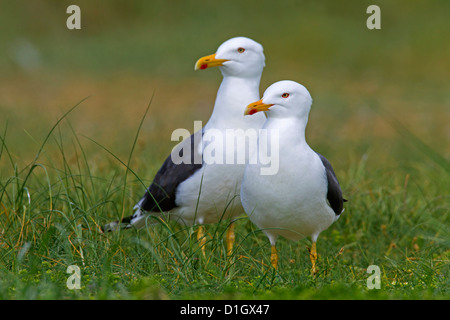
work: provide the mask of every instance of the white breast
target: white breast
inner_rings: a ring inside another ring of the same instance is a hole
[[[279,165],[278,173],[271,175],[261,175],[261,164],[250,165],[246,167],[242,184],[241,195],[243,206],[251,221],[261,229],[271,238],[275,239],[280,235],[292,240],[296,240],[319,233],[330,226],[335,221],[335,214],[326,202],[327,188],[327,181],[324,167],[319,157],[305,142],[300,144],[289,137],[289,132],[280,132]]]

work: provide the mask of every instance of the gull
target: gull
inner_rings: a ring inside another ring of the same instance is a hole
[[[250,220],[265,233],[271,243],[271,264],[276,270],[278,265],[278,255],[275,244],[279,236],[295,241],[299,240],[305,237],[311,237],[312,245],[310,252],[313,273],[317,273],[316,264],[317,257],[316,242],[319,234],[335,222],[343,211],[344,201],[339,183],[330,162],[322,155],[312,150],[305,140],[305,131],[312,102],[311,95],[305,87],[297,82],[285,80],[274,83],[266,89],[262,99],[248,105],[244,113],[248,115],[267,113],[267,119],[261,130],[268,136],[277,136],[279,140],[269,139],[261,140],[261,133],[258,143],[259,150],[253,156],[272,150],[278,150],[278,173],[263,175],[260,170],[265,166],[260,161],[253,160],[246,166],[240,193],[243,206]],[[276,147],[272,141],[277,143]]]
[[[244,37],[235,37],[224,42],[215,53],[201,58],[195,63],[195,70],[202,70],[218,66],[223,78],[217,93],[213,110],[210,118],[203,128],[178,144],[162,165],[148,189],[134,208],[135,212],[130,216],[104,226],[105,232],[119,228],[145,228],[149,216],[174,219],[188,226],[199,225],[197,237],[200,241],[203,254],[205,241],[202,224],[216,223],[224,219],[232,219],[244,213],[239,197],[240,187],[246,163],[229,163],[225,161],[207,162],[203,154],[204,148],[211,147],[212,139],[206,142],[206,136],[225,137],[227,130],[236,130],[238,135],[245,135],[246,130],[259,130],[266,119],[262,113],[253,119],[243,116],[245,106],[259,98],[259,85],[265,61],[262,45],[251,39]],[[216,152],[223,151],[223,159],[235,159],[238,153],[252,153],[256,147],[237,145],[227,150],[224,142],[223,149]],[[233,221],[227,231],[227,254],[231,253],[234,240],[234,226]],[[173,158],[183,156],[186,161],[178,163]]]

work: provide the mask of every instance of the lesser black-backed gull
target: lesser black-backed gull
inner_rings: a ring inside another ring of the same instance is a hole
[[[310,257],[312,264],[312,271],[316,273],[316,262],[317,258],[316,243],[319,234],[326,229],[338,219],[343,210],[344,201],[339,183],[331,165],[327,159],[310,148],[305,139],[305,131],[312,102],[312,98],[305,87],[295,82],[285,80],[273,84],[265,91],[262,99],[247,106],[244,114],[251,115],[263,111],[267,114],[267,120],[261,129],[269,136],[277,135],[278,139],[264,139],[264,144],[260,138],[258,145],[258,151],[254,156],[278,150],[278,172],[270,175],[261,175],[261,169],[264,165],[257,161],[252,161],[246,167],[241,189],[241,198],[243,206],[250,220],[268,236],[272,247],[271,264],[276,269],[278,264],[278,256],[275,245],[278,235],[295,241],[310,236],[312,241],[312,247],[310,251]]]
[[[228,40],[220,45],[216,53],[199,59],[194,66],[196,70],[218,66],[223,76],[222,82],[217,93],[211,117],[203,128],[201,134],[194,134],[180,143],[165,161],[142,198],[135,207],[135,213],[131,216],[105,226],[103,230],[113,230],[119,227],[128,228],[132,227],[141,228],[145,226],[149,215],[164,217],[169,213],[170,218],[190,226],[200,224],[197,237],[204,240],[202,224],[216,223],[223,219],[230,219],[244,213],[239,197],[241,183],[246,163],[238,164],[225,161],[214,163],[210,163],[205,160],[203,152],[211,141],[201,141],[210,131],[226,137],[226,130],[243,129],[236,134],[244,134],[247,129],[260,129],[265,120],[264,114],[260,114],[255,117],[244,117],[243,113],[245,106],[259,98],[259,88],[260,80],[265,63],[263,48],[260,44],[246,37],[237,37]],[[253,150],[238,150],[243,146],[237,145],[231,150],[225,150],[225,142],[223,156],[225,160],[234,159],[238,152],[251,153]],[[175,153],[178,157],[186,148],[190,149],[190,163],[175,164],[172,157]],[[233,223],[227,231],[227,247],[230,254],[234,238]]]

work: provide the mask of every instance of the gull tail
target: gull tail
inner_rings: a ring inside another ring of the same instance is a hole
[[[135,210],[134,214],[128,217],[123,218],[119,220],[111,222],[102,226],[102,230],[104,233],[107,232],[117,231],[119,229],[127,229],[132,228],[141,229],[146,226],[146,218],[147,214],[141,208],[139,202],[133,209]]]

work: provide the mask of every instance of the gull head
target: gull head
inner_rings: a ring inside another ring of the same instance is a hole
[[[252,115],[261,111],[265,111],[268,118],[291,118],[293,117],[304,118],[308,117],[312,102],[312,97],[306,88],[302,85],[296,82],[288,80],[284,80],[275,83],[266,89],[261,100],[252,103],[247,106],[244,113],[246,115]]]
[[[219,66],[223,75],[225,76],[248,77],[255,77],[260,76],[265,65],[265,58],[262,45],[251,39],[244,37],[236,37],[228,40],[219,46],[215,54],[210,55],[200,58],[195,65],[195,70]]]

